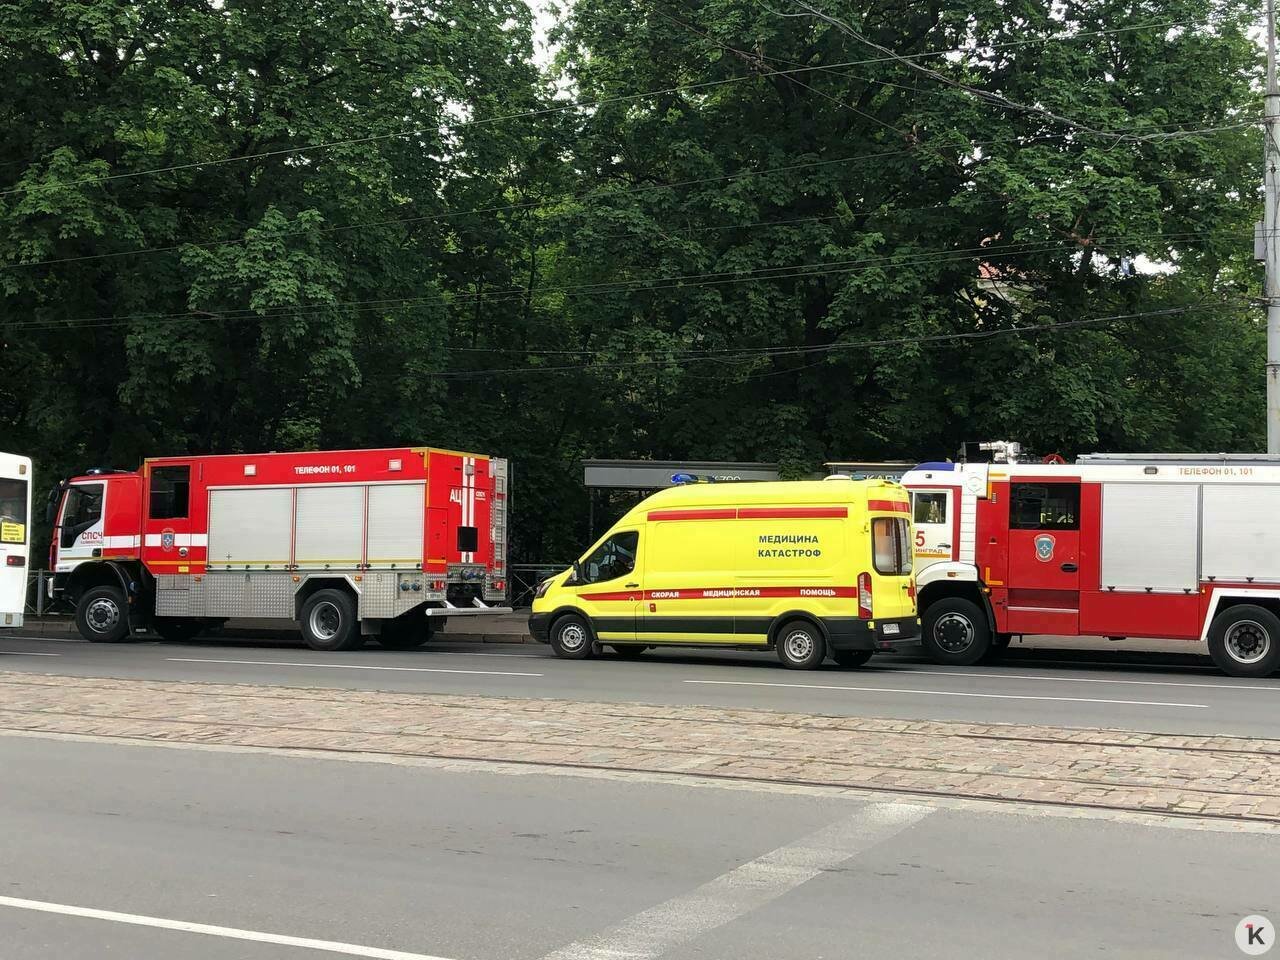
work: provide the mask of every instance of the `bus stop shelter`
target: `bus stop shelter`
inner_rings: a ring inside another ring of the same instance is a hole
[[[677,461],[584,459],[582,463],[589,504],[589,539],[594,540],[596,508],[598,504],[607,508],[615,491],[631,494],[645,494],[676,485],[678,477],[714,482],[767,481],[779,479],[779,464],[727,461]]]

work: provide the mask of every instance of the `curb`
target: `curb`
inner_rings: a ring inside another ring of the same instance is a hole
[[[465,633],[445,630],[432,642],[431,646],[446,644],[537,644],[536,640],[528,633]],[[26,620],[19,632],[66,639],[80,639],[73,623],[69,618],[51,618],[37,619],[33,617]],[[283,639],[298,637],[296,629],[272,630],[249,630],[234,629],[221,632],[219,636],[228,640]],[[4,632],[0,632],[0,639],[4,636]],[[218,638],[208,637],[212,641]]]

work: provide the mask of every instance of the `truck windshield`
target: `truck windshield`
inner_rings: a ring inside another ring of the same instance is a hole
[[[912,552],[907,521],[903,518],[877,517],[872,519],[872,526],[874,565],[877,572],[886,575],[905,575],[911,573],[912,561]]]
[[[27,537],[26,528],[28,523],[27,510],[27,481],[13,478],[0,479],[0,541],[8,543],[25,543]]]

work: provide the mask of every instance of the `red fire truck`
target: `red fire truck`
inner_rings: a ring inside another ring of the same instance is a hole
[[[229,618],[273,618],[298,622],[307,645],[320,650],[352,649],[374,634],[383,646],[406,649],[426,642],[447,617],[510,612],[499,605],[506,597],[508,465],[503,459],[443,450],[408,448],[147,459],[137,472],[95,470],[62,483],[51,493],[53,596],[64,595],[75,605],[78,630],[89,641],[115,642],[128,638],[133,628],[145,626],[169,640],[185,639]]]
[[[968,665],[1007,645],[1013,636],[1031,634],[1169,638],[1206,641],[1215,663],[1229,675],[1263,677],[1280,669],[1280,464],[1244,455],[1093,455],[1074,463],[923,463],[904,473],[902,482],[912,494],[917,582],[925,651],[939,663]]]

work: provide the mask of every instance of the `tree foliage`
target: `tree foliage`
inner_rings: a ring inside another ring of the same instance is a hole
[[[0,446],[36,456],[45,477],[167,453],[426,443],[501,453],[515,461],[518,559],[571,556],[582,543],[586,510],[576,465],[583,456],[771,460],[800,473],[827,459],[945,457],[965,439],[1007,437],[1042,450],[1257,450],[1263,435],[1263,331],[1246,298],[1259,284],[1249,235],[1258,210],[1257,55],[1247,30],[1256,11],[1242,0],[836,0],[765,5],[737,0],[580,0],[561,11],[553,66],[534,66],[531,13],[520,0],[206,2],[17,0],[0,8],[0,421]]]

